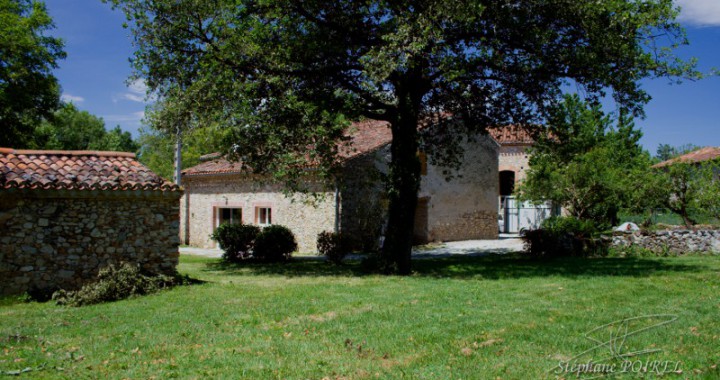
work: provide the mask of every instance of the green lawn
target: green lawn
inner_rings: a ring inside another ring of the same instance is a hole
[[[640,259],[622,258],[536,262],[510,258],[458,258],[416,261],[416,274],[406,278],[362,275],[356,264],[337,268],[322,262],[296,262],[286,265],[225,266],[210,258],[181,257],[180,271],[207,283],[178,288],[150,296],[120,302],[79,308],[58,307],[50,303],[20,303],[7,298],[0,303],[0,370],[4,372],[27,369],[22,378],[101,378],[364,379],[493,379],[576,378],[573,374],[555,374],[558,364],[596,345],[582,335],[597,326],[624,318],[655,314],[677,315],[675,322],[629,337],[624,348],[660,348],[662,352],[641,357],[681,362],[682,375],[668,374],[662,378],[720,378],[720,256],[697,256],[675,258]],[[585,359],[601,359],[609,349],[602,347]]]

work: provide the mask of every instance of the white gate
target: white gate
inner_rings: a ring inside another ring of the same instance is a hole
[[[542,221],[554,215],[553,208],[550,202],[545,202],[541,204],[533,204],[529,202],[521,202],[511,196],[501,197],[501,213],[503,221],[501,228],[501,232],[508,233],[518,233],[522,230],[529,230],[539,228]]]

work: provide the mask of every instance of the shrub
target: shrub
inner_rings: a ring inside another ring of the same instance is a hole
[[[317,236],[317,247],[319,254],[324,256],[331,262],[339,265],[349,252],[349,243],[343,234],[324,231]]]
[[[569,256],[582,257],[607,254],[608,243],[599,237],[600,229],[592,221],[579,219],[572,217],[553,217],[543,221],[540,229],[525,232],[524,237],[527,253],[533,257],[565,257]]]
[[[88,305],[125,299],[134,296],[148,294],[183,283],[183,278],[163,275],[142,273],[138,265],[124,263],[118,268],[112,265],[100,270],[96,281],[85,285],[77,291],[70,291],[60,290],[54,293],[52,297],[59,305],[79,306]]]
[[[213,240],[217,241],[221,249],[223,249],[223,260],[231,262],[236,262],[249,257],[254,242],[260,232],[260,228],[254,225],[234,224],[222,224],[215,230],[211,236]]]
[[[253,252],[253,257],[262,260],[275,262],[289,259],[292,253],[297,250],[297,243],[294,235],[287,227],[279,225],[271,225],[262,229],[255,240]]]

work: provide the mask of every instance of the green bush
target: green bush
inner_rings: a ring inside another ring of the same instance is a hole
[[[533,257],[581,257],[606,255],[609,243],[600,238],[601,229],[591,220],[582,220],[572,217],[552,217],[542,222],[541,229],[525,231],[524,237],[527,253]]]
[[[297,243],[294,235],[287,227],[279,225],[271,225],[262,229],[255,240],[253,252],[253,258],[260,260],[275,262],[288,260],[292,253],[297,250]]]
[[[137,265],[124,263],[118,268],[112,265],[100,270],[96,281],[87,284],[77,291],[71,291],[59,290],[53,294],[52,299],[59,305],[79,306],[88,305],[125,299],[133,296],[153,293],[166,288],[185,283],[186,279],[171,276],[143,273]]]
[[[331,262],[339,265],[349,252],[349,245],[347,240],[343,234],[324,231],[317,236],[317,247],[319,254],[324,256]]]
[[[254,225],[234,224],[222,224],[215,230],[211,236],[213,240],[217,241],[220,247],[224,251],[222,256],[225,261],[236,262],[248,258],[250,255],[253,244],[260,232],[260,228]]]

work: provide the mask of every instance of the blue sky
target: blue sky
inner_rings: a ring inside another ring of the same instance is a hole
[[[122,28],[124,15],[98,0],[47,0],[48,11],[55,21],[56,27],[50,34],[63,38],[68,56],[55,72],[62,86],[64,99],[104,119],[108,128],[118,125],[137,136],[146,105],[144,84],[140,82],[126,83],[131,71],[129,60],[133,51],[129,30]],[[677,146],[690,143],[700,146],[720,146],[720,77],[714,77],[695,82],[685,82],[679,85],[670,85],[666,79],[646,80],[643,85],[653,98],[646,108],[646,118],[635,123],[645,132],[642,142],[646,149],[654,153],[658,144],[665,143]],[[711,67],[720,68],[720,0],[676,0],[683,9],[680,19],[687,30],[691,45],[679,51],[682,57],[698,57],[701,70],[708,71]]]

